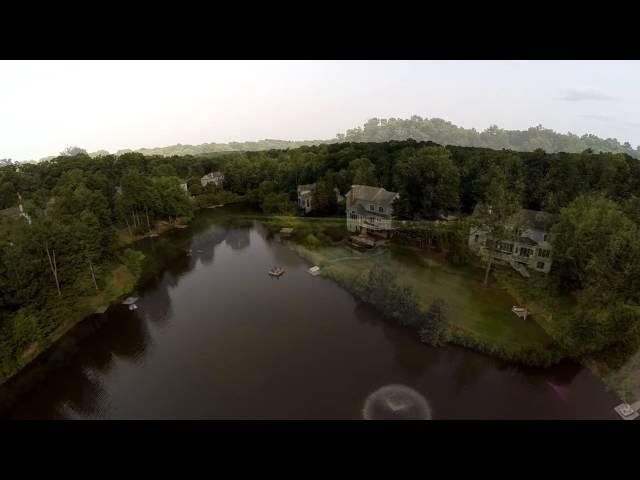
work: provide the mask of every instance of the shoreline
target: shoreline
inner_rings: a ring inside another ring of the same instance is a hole
[[[57,327],[50,335],[31,345],[21,355],[20,367],[12,373],[6,377],[0,379],[0,388],[4,388],[11,382],[16,380],[24,370],[31,366],[39,360],[77,326],[94,315],[100,315],[95,309],[102,307],[110,308],[133,291],[139,279],[134,277],[122,263],[116,263],[110,271],[110,279],[106,286],[93,297],[80,297],[76,299],[80,302],[87,301],[86,308],[79,311],[77,315],[70,317]],[[190,223],[177,222],[171,223],[157,223],[148,234],[130,236],[126,229],[117,231],[118,240],[117,249],[122,249],[138,242],[146,238],[152,238],[174,230],[188,227]],[[119,272],[122,274],[124,268],[128,277],[123,281],[114,280],[114,276]],[[92,299],[101,298],[96,308],[90,307]]]

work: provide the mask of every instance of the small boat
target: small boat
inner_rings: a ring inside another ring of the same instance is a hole
[[[132,304],[128,306],[130,311],[137,310],[138,308],[136,304]]]
[[[285,273],[285,271],[283,268],[279,267],[274,267],[269,271],[269,275],[273,277],[279,277]]]

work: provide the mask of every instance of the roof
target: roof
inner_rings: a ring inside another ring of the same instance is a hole
[[[311,192],[315,191],[316,187],[316,185],[317,184],[314,183],[310,184],[298,185],[297,190],[299,193],[304,192]]]
[[[557,216],[546,212],[525,209],[521,209],[517,215],[517,224],[540,230],[547,230],[556,222]]]
[[[201,178],[214,178],[221,177],[223,176],[222,172],[218,171],[216,172],[212,172],[205,175]]]
[[[368,210],[361,204],[357,204],[356,209],[357,213],[363,216],[373,216],[387,219],[391,216],[390,215],[387,211],[387,213],[381,213],[374,211]]]
[[[380,204],[391,204],[398,194],[395,192],[390,192],[383,188],[361,185],[352,185],[351,190],[346,194],[352,204],[357,201],[377,203]]]
[[[523,244],[531,246],[535,246],[538,245],[538,242],[528,237],[525,237],[523,236],[518,239],[518,242]]]
[[[526,209],[520,209],[514,216],[513,223],[519,226],[539,230],[548,231],[553,223],[557,221],[557,216],[546,212]],[[482,217],[484,206],[481,204],[477,204],[472,214],[475,217]]]

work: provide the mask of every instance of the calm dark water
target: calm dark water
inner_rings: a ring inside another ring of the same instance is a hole
[[[256,223],[225,225],[218,210],[201,213],[191,228],[146,241],[145,250],[157,272],[141,285],[139,309],[132,312],[122,305],[112,306],[105,316],[90,318],[78,326],[45,360],[49,371],[4,416],[13,418],[128,419],[359,419],[368,394],[388,384],[404,384],[421,393],[427,399],[434,419],[617,419],[612,407],[619,403],[589,371],[569,362],[550,369],[519,368],[458,347],[431,348],[419,343],[414,332],[385,323],[377,312],[361,304],[332,281],[305,273],[309,265]],[[287,273],[280,279],[271,279],[266,272],[275,264],[285,266]],[[183,252],[192,247],[191,258]]]

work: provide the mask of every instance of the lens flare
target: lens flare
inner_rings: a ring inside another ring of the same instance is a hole
[[[363,407],[362,415],[365,420],[431,420],[432,416],[431,409],[426,399],[418,392],[404,385],[387,385],[375,391],[368,396]]]

